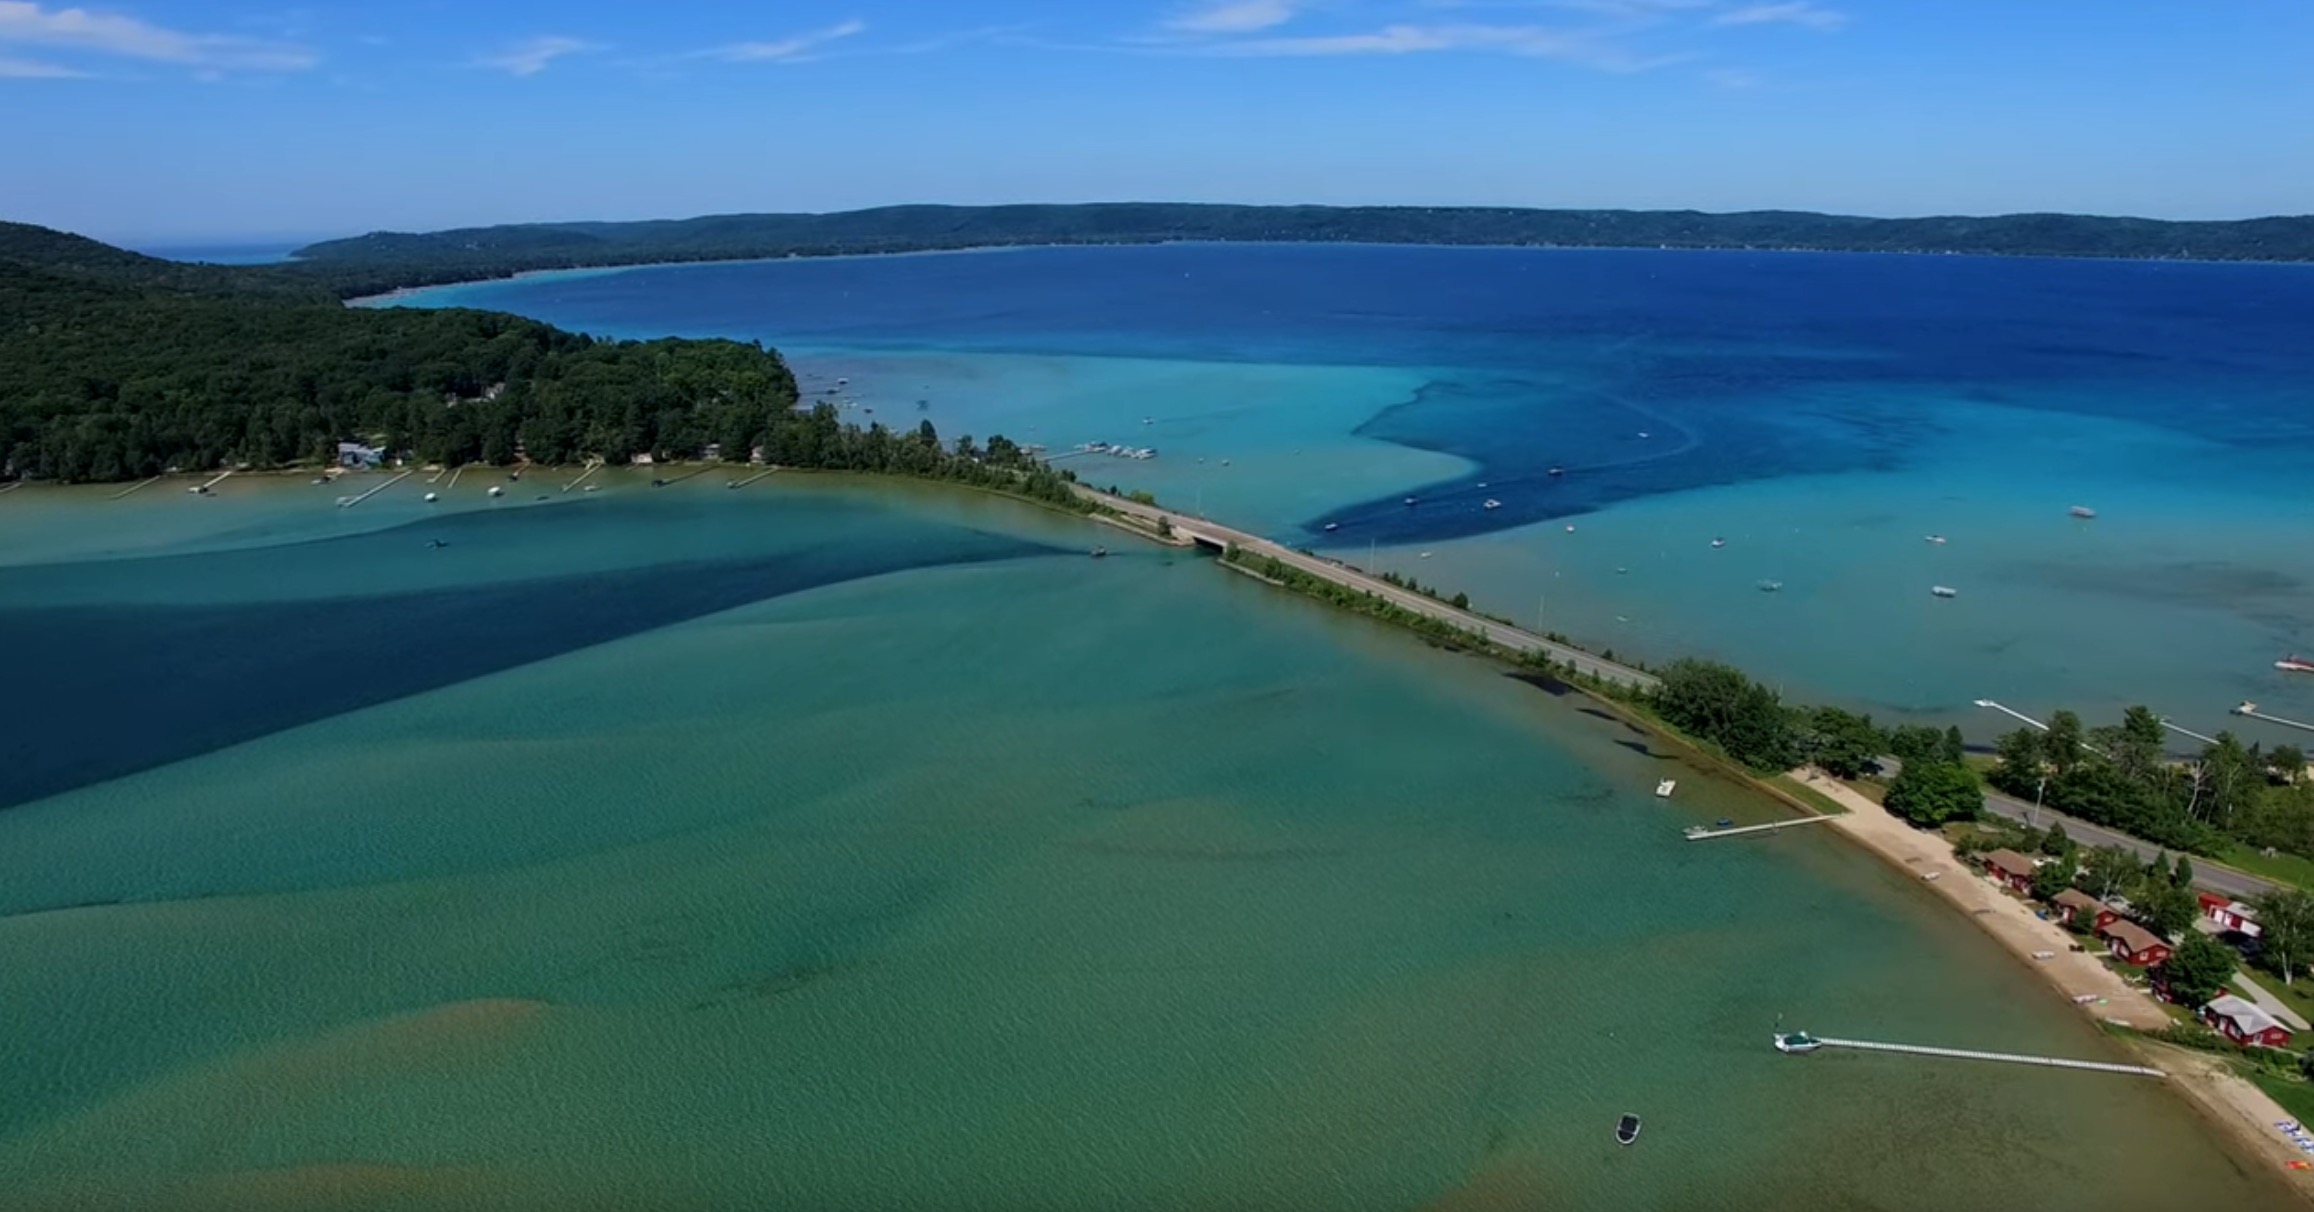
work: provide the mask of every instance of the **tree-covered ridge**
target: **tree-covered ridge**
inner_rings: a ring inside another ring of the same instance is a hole
[[[0,227],[0,476],[104,481],[239,464],[268,467],[330,457],[341,440],[361,440],[431,461],[511,463],[521,447],[535,460],[558,462],[589,454],[620,462],[637,453],[691,457],[712,443],[744,459],[797,404],[795,379],[775,352],[730,341],[603,342],[518,317],[470,311],[348,310],[324,293],[283,291],[278,275],[173,265],[52,232]]]
[[[978,207],[904,206],[824,214],[721,215],[679,220],[508,225],[417,234],[384,232],[308,245],[298,268],[348,293],[552,268],[1021,245],[1230,241],[1777,249],[2233,260],[2314,260],[2314,216],[2186,222],[2054,214],[1883,219],[1784,211],[1714,214],[1692,211],[1556,210],[1460,207],[1357,207],[1115,203]]]

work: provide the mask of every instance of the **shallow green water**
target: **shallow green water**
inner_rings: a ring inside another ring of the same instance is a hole
[[[918,569],[825,586],[552,657],[0,813],[0,1186],[6,1207],[715,1208],[1959,1208],[2002,1202],[2042,1208],[2275,1205],[2279,1189],[2238,1169],[2172,1095],[2131,1079],[1857,1055],[1780,1058],[1766,1046],[1775,1019],[1850,1036],[2097,1057],[2104,1042],[1962,918],[1828,835],[1694,846],[1678,836],[1691,819],[1763,811],[1686,770],[1674,805],[1646,794],[1663,769],[1618,728],[1496,671],[1112,535],[1110,560],[1062,554]],[[714,503],[771,531],[832,506],[882,520],[850,538],[926,544],[958,524],[1078,550],[1106,533],[979,499],[787,484]],[[1609,1128],[1625,1109],[1648,1119],[1640,1145],[1617,1148]],[[629,483],[588,508],[644,509]]]

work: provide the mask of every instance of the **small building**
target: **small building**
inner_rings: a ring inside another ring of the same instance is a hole
[[[2259,937],[2260,929],[2255,920],[2255,910],[2250,906],[2223,896],[2204,892],[2198,898],[2203,915],[2218,926],[2221,931],[2237,933],[2253,938]]]
[[[2022,893],[2030,892],[2037,864],[2030,858],[2007,848],[1988,851],[1982,857],[1988,875],[2013,890]]]
[[[357,442],[339,442],[337,448],[339,467],[365,469],[379,467],[383,460],[383,451]]]
[[[2075,888],[2068,888],[2054,896],[2050,902],[2058,922],[2070,924],[2079,920],[2093,930],[2101,928],[2119,917],[2119,912],[2087,893]]]
[[[2201,1017],[2205,1023],[2239,1045],[2287,1048],[2293,1039],[2291,1029],[2255,1003],[2227,992],[2214,999],[2202,1008]]]
[[[2148,929],[2128,919],[2117,918],[2096,929],[2097,936],[2106,941],[2112,956],[2137,967],[2152,967],[2161,964],[2171,955],[2173,948]]]

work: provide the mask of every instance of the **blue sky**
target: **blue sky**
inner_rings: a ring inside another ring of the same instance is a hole
[[[773,0],[745,5],[601,0],[344,3],[301,8],[204,0],[88,1],[0,0],[0,216],[137,241],[305,236],[515,221],[834,209],[899,202],[1137,200],[1812,209],[1883,215],[2068,210],[2179,218],[2314,212],[2314,0]]]

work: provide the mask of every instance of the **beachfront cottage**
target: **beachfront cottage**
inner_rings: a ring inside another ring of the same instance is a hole
[[[339,442],[337,446],[339,466],[350,469],[366,469],[379,467],[383,458],[383,451],[360,443],[352,442]]]
[[[2198,898],[2203,915],[2220,927],[2221,931],[2237,933],[2253,938],[2259,937],[2260,929],[2255,920],[2255,911],[2251,906],[2220,895],[2204,892]]]
[[[2291,1030],[2262,1008],[2249,1000],[2230,994],[2223,994],[2202,1007],[2201,1017],[2208,1025],[2239,1045],[2287,1048],[2293,1039]]]
[[[2029,893],[2037,866],[2031,858],[2006,848],[1989,851],[1982,856],[1987,875],[2018,893]]]
[[[2050,902],[2059,922],[2068,924],[2080,922],[2093,930],[2100,928],[2119,917],[2118,912],[2089,894],[2078,889],[2069,888],[2057,894]]]
[[[2143,926],[2129,920],[2117,918],[2098,928],[2096,934],[2106,941],[2113,956],[2137,967],[2152,967],[2161,964],[2172,954],[2172,947]]]

